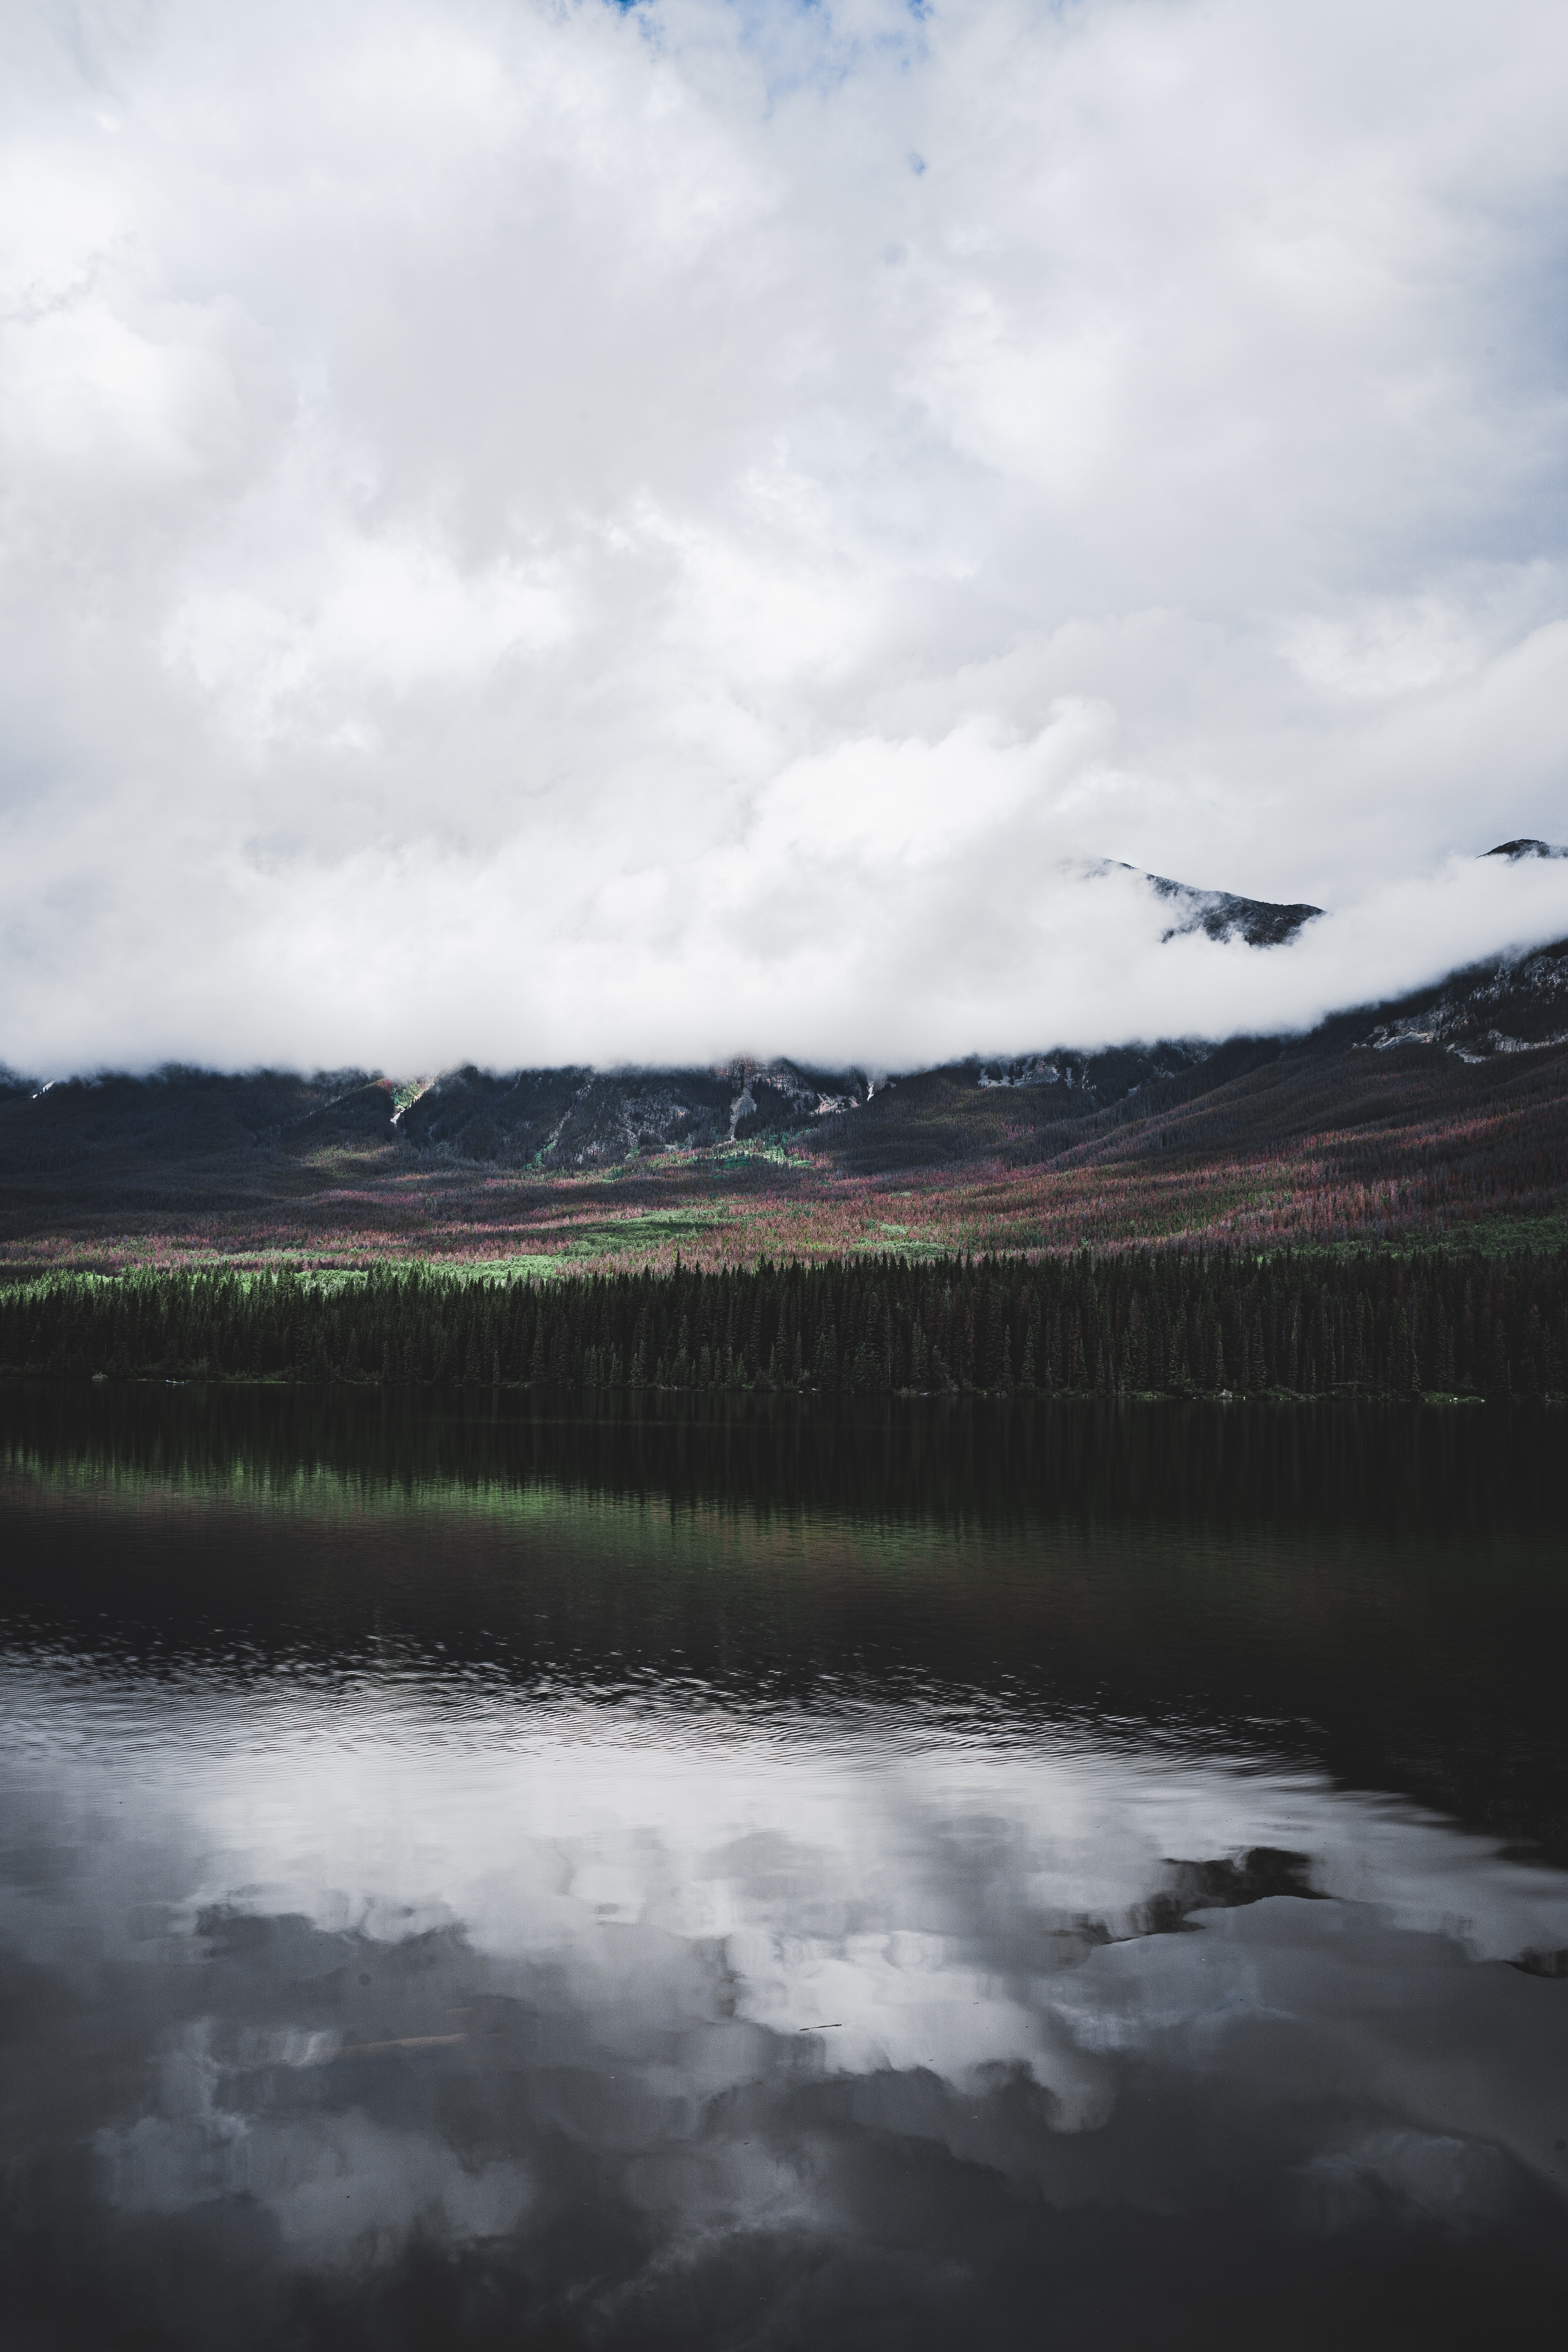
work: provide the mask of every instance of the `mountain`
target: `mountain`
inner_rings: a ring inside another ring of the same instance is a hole
[[[0,1070],[0,1234],[16,1237],[79,1225],[240,1215],[351,1225],[365,1185],[403,1220],[417,1222],[443,1183],[512,1179],[702,1165],[702,1154],[787,1139],[823,1169],[872,1176],[989,1159],[1034,1167],[1172,1147],[1211,1153],[1241,1136],[1250,1148],[1370,1116],[1367,1105],[1424,1101],[1433,1115],[1481,1097],[1449,1073],[1545,1066],[1568,1042],[1568,940],[1519,956],[1496,956],[1396,1000],[1338,1013],[1305,1036],[1237,1034],[1221,1044],[1174,1038],[1088,1051],[1064,1045],[1014,1057],[973,1057],[940,1068],[891,1075],[742,1059],[718,1068],[459,1070],[401,1083],[367,1072],[226,1074],[173,1067],[146,1077],[109,1075],[40,1087]],[[1179,918],[1167,937],[1199,928],[1267,951],[1318,913],[1148,878]],[[1507,842],[1487,854],[1510,858],[1568,854],[1537,842]]]
[[[1162,936],[1162,941],[1200,931],[1219,943],[1238,938],[1251,947],[1263,948],[1289,943],[1309,922],[1322,915],[1324,909],[1304,902],[1284,904],[1254,899],[1229,892],[1201,888],[1151,873],[1142,876],[1158,898],[1170,905],[1173,919]],[[1091,872],[1139,871],[1121,861],[1098,861],[1088,869]]]
[[[972,1097],[974,1113],[1005,1097],[1011,1120],[1054,1130],[1127,1104],[1191,1098],[1268,1062],[1432,1046],[1469,1064],[1568,1042],[1568,941],[1519,958],[1493,958],[1398,1000],[1336,1014],[1305,1037],[1239,1035],[1223,1043],[1174,1039],[1088,1051],[1065,1045],[1016,1057],[973,1057],[936,1069],[874,1079],[865,1069],[824,1070],[784,1060],[701,1069],[597,1071],[581,1066],[488,1073],[471,1066],[404,1086],[366,1073],[227,1075],[173,1067],[146,1077],[110,1075],[39,1087],[0,1075],[0,1178],[47,1187],[103,1172],[146,1183],[182,1170],[238,1172],[265,1161],[302,1165],[322,1150],[383,1148],[411,1165],[426,1158],[506,1169],[608,1167],[666,1152],[793,1138],[859,1157],[876,1136],[890,1138],[915,1102]]]
[[[1309,1133],[1340,1131],[1376,1122],[1399,1134],[1485,1112],[1509,1096],[1512,1080],[1568,1100],[1568,939],[1520,958],[1494,957],[1402,998],[1335,1014],[1304,1035],[1237,1035],[1216,1045],[1183,1040],[1086,1055],[1058,1051],[1007,1063],[975,1059],[892,1080],[854,1117],[825,1120],[813,1141],[846,1172],[876,1175],[984,1159],[1030,1166],[1142,1158],[1150,1150],[1200,1157],[1277,1150]]]
[[[1479,965],[1384,1009],[1352,1044],[1376,1052],[1415,1044],[1438,1045],[1468,1063],[1568,1042],[1568,942],[1560,942],[1523,957]],[[1361,1016],[1340,1016],[1324,1026],[1324,1035],[1337,1039],[1347,1018],[1358,1026]]]
[[[858,1108],[870,1097],[870,1081],[864,1073],[810,1071],[786,1060],[763,1065],[742,1060],[718,1069],[598,1072],[586,1068],[522,1071],[498,1076],[469,1067],[447,1075],[422,1090],[398,1119],[402,1139],[418,1150],[442,1146],[461,1155],[509,1165],[542,1164],[584,1167],[609,1163],[670,1148],[697,1148],[803,1130],[825,1116]]]

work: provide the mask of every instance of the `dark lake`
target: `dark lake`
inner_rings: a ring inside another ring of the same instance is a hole
[[[0,2332],[29,2347],[668,2347],[1167,2346],[1474,2343],[1541,2326],[1568,2286],[1568,1457],[1561,1416],[1388,1409],[712,1402],[586,1415],[573,1399],[62,1384],[0,1389]]]

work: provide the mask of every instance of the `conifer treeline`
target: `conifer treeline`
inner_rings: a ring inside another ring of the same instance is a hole
[[[108,1280],[62,1276],[0,1295],[0,1370],[66,1375],[330,1379],[399,1385],[570,1385],[591,1390],[742,1389],[831,1392],[1244,1393],[1349,1394],[1477,1393],[1498,1402],[1568,1387],[1568,1252],[1490,1258],[1435,1251],[1406,1255],[1129,1254],[1040,1261],[868,1258],[840,1264],[586,1276],[574,1281],[468,1280],[386,1266],[338,1284],[299,1274],[138,1273]]]

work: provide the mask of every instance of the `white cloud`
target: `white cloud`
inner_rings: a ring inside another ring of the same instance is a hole
[[[1280,0],[814,6],[394,0],[50,10],[11,11],[0,83],[0,1056],[37,1068],[181,1055],[380,1061],[698,1055],[742,1045],[895,1060],[1057,1039],[1299,1020],[1568,921],[1561,868],[1475,867],[1473,854],[1509,834],[1568,834],[1568,579],[1560,301],[1568,23],[1548,0],[1299,9]],[[1289,952],[1159,942],[1136,886],[1083,882],[1085,854],[1337,910]]]
[[[547,579],[531,579],[523,566],[501,559],[467,575],[426,539],[346,537],[338,544],[315,550],[318,561],[299,601],[220,586],[196,589],[175,609],[165,635],[164,650],[173,664],[187,664],[202,688],[232,713],[242,734],[255,739],[283,730],[289,712],[312,695],[323,700],[335,724],[325,740],[339,741],[356,722],[335,719],[341,698],[437,680],[470,686],[492,671],[504,655],[554,646],[570,634],[570,619]]]

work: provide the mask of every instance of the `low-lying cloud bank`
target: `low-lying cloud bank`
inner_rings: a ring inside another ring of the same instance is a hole
[[[499,0],[284,0],[264,11],[186,0],[62,17],[38,1],[6,18],[0,101],[8,184],[0,248],[0,1058],[46,1075],[112,1064],[696,1060],[742,1050],[910,1065],[959,1052],[1308,1023],[1330,1006],[1410,986],[1476,954],[1568,932],[1568,869],[1478,866],[1499,838],[1563,835],[1568,755],[1568,443],[1557,341],[1568,22],[1550,0],[1298,9],[1280,0],[933,6],[500,5]],[[1092,857],[1331,912],[1288,950],[1161,940],[1163,912],[1131,877],[1083,875]]]
[[[150,926],[115,942],[116,910],[105,907],[97,955],[22,966],[10,979],[12,1058],[44,1074],[169,1058],[224,1067],[298,1063],[424,1072],[456,1065],[710,1063],[742,1052],[899,1070],[975,1053],[1300,1029],[1345,1003],[1377,1002],[1491,952],[1568,935],[1568,860],[1453,857],[1424,874],[1383,879],[1273,948],[1171,932],[1173,908],[1136,872],[1068,856],[1027,787],[1032,752],[952,741],[942,747],[860,747],[788,774],[764,796],[745,835],[679,866],[603,874],[585,865],[574,840],[510,842],[480,857],[431,845],[261,873],[232,858],[202,891],[193,885],[154,943]],[[105,977],[123,964],[135,979],[121,991]],[[842,774],[861,762],[858,790]]]

